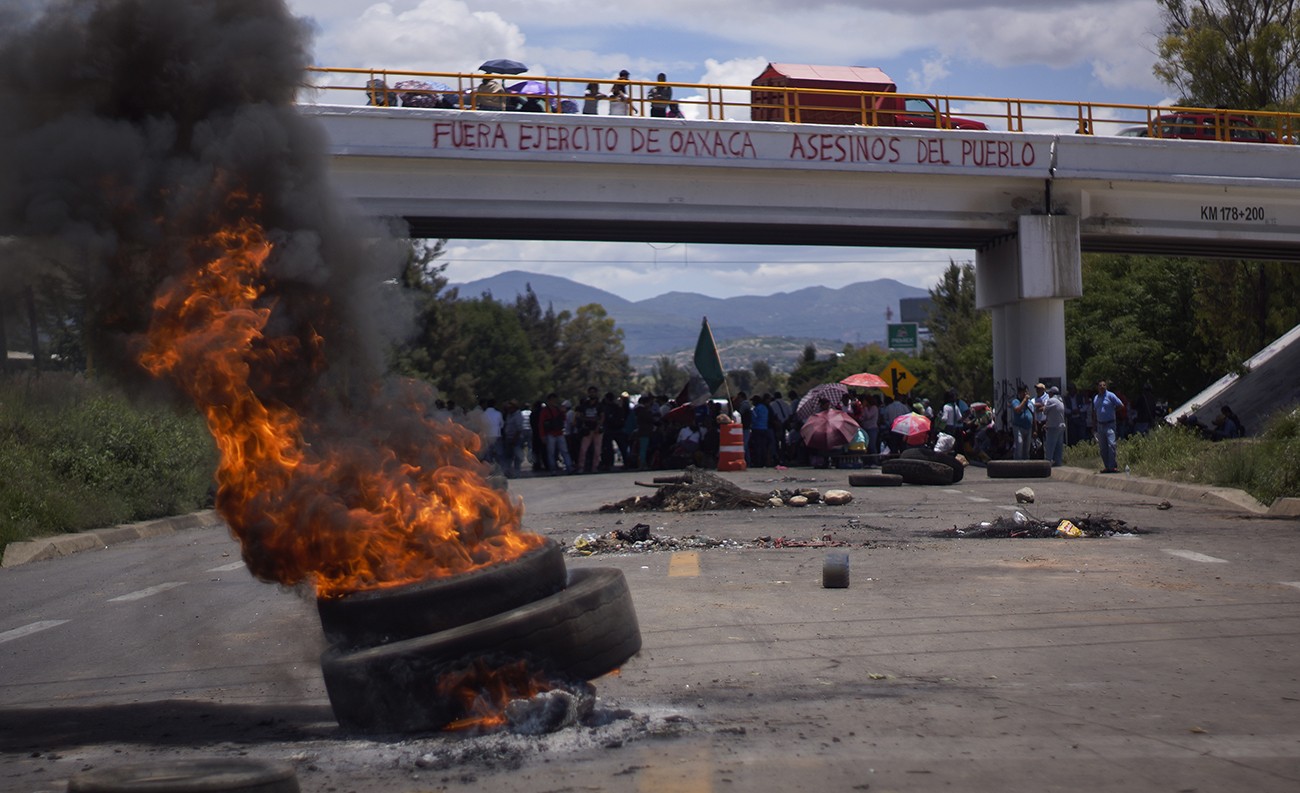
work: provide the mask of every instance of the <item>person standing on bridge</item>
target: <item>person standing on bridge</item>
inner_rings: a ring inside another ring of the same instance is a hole
[[[1104,379],[1097,383],[1097,393],[1093,400],[1093,423],[1103,464],[1102,473],[1117,473],[1117,426],[1118,412],[1123,403],[1117,395],[1108,390],[1108,384]]]
[[[584,97],[582,113],[586,115],[597,115],[599,112],[599,105],[600,101],[609,98],[601,92],[598,83],[593,82],[587,84]]]
[[[474,92],[474,106],[475,110],[498,111],[506,109],[507,97],[503,84],[498,80],[490,75],[485,75]]]
[[[632,105],[632,99],[628,82],[630,74],[626,69],[619,72],[618,81],[613,84],[609,98],[609,116],[626,116],[635,114],[635,110]]]
[[[658,84],[652,87],[648,93],[648,97],[651,101],[650,116],[657,118],[664,118],[669,116],[669,111],[672,106],[672,87],[665,84],[667,76],[663,73],[659,73],[657,77]]]

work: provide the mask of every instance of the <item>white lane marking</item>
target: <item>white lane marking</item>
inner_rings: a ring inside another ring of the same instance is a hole
[[[987,503],[992,500],[987,498],[971,495],[967,495],[966,497],[969,501],[983,503]]]
[[[963,491],[953,488],[955,489],[944,489],[942,492],[953,494],[961,494]]]
[[[1163,549],[1166,553],[1193,561],[1207,563],[1228,563],[1228,560],[1210,556],[1193,551],[1174,549]]]
[[[68,622],[68,620],[47,620],[35,622],[25,626],[0,633],[0,644],[16,639],[48,629],[53,628]]]
[[[108,602],[121,602],[139,600],[184,585],[185,582],[167,582],[158,585],[109,599]]]
[[[242,560],[237,562],[232,563],[212,568],[205,571],[210,573],[231,571],[239,569],[245,566],[245,564]]]
[[[1294,587],[1300,590],[1300,581],[1295,581],[1291,582],[1279,582],[1286,586]]]

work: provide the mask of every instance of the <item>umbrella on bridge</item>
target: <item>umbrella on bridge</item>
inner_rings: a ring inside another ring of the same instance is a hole
[[[931,430],[931,422],[929,418],[923,415],[914,412],[897,417],[891,426],[891,431],[903,436],[905,442],[911,446],[918,446],[924,444]]]
[[[418,108],[432,108],[445,107],[455,103],[455,91],[448,85],[438,82],[428,82],[416,80],[404,80],[395,83],[394,88],[398,90],[402,106]],[[450,97],[450,103],[443,101],[445,95]]]
[[[528,71],[528,67],[522,63],[513,60],[505,59],[493,59],[486,61],[480,65],[479,70],[483,72],[502,74],[515,75]]]
[[[851,443],[860,428],[859,424],[847,413],[841,410],[834,409],[812,414],[801,426],[800,433],[805,445],[811,449],[819,451],[828,451]]]
[[[534,80],[525,80],[506,87],[507,92],[523,95],[529,95],[550,96],[556,94],[545,82]]]
[[[839,381],[843,385],[851,387],[856,387],[880,389],[890,389],[889,385],[882,377],[870,372],[851,375]]]
[[[800,401],[796,409],[796,416],[804,421],[817,412],[820,399],[824,397],[828,399],[832,407],[842,407],[844,397],[847,393],[847,387],[838,383],[824,383],[809,390]]]

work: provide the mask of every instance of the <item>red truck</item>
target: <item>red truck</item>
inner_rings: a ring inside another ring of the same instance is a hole
[[[826,124],[887,126],[979,130],[988,129],[983,122],[942,113],[928,98],[897,96],[897,86],[889,76],[878,68],[769,63],[765,70],[752,81],[751,120]],[[856,94],[771,90],[763,90],[791,88],[852,92]]]

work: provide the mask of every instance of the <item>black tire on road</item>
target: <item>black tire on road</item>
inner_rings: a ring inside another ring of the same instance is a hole
[[[901,457],[905,459],[923,459],[948,465],[953,471],[952,484],[958,483],[963,480],[965,467],[954,455],[937,452],[924,448],[910,448],[903,451]]]
[[[951,467],[945,464],[921,459],[900,458],[886,461],[882,464],[882,473],[901,475],[904,482],[909,484],[930,485],[951,485],[953,473]]]
[[[1051,476],[1051,462],[1047,460],[991,460],[986,464],[987,478],[1046,478]]]
[[[545,544],[515,559],[446,578],[434,579],[398,587],[358,592],[334,599],[317,599],[318,613],[329,644],[352,648],[365,647],[434,633],[486,618],[551,595],[564,589],[567,576],[562,547],[548,538]]]
[[[822,579],[823,588],[848,588],[850,575],[849,558],[847,553],[837,552],[828,554],[823,564]]]
[[[214,758],[140,763],[94,769],[76,774],[68,782],[67,793],[300,793],[294,768],[290,765],[243,758]]]
[[[848,478],[850,486],[861,487],[878,487],[899,486],[903,485],[903,477],[895,474],[876,473],[850,474]]]
[[[489,659],[496,663],[525,659],[533,670],[570,680],[590,680],[618,668],[641,649],[641,636],[624,574],[615,568],[582,568],[571,571],[568,586],[556,594],[491,617],[434,634],[355,651],[335,647],[325,651],[320,662],[335,718],[344,729],[367,733],[405,733],[438,730],[464,715],[458,702],[450,702],[438,690],[439,678],[477,658]]]

